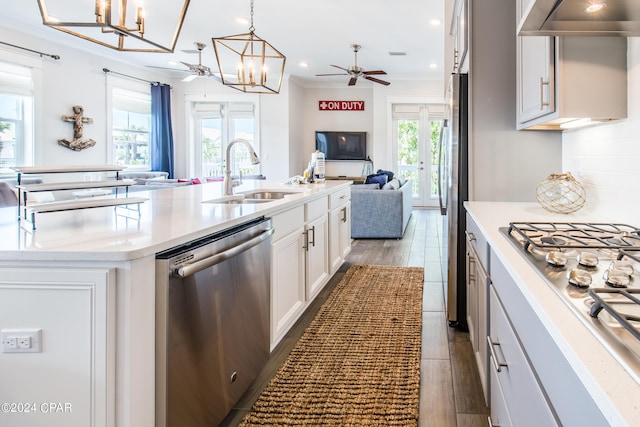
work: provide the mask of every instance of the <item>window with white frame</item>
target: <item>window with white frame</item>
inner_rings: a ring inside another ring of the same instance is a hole
[[[32,71],[30,67],[0,61],[0,175],[12,175],[16,174],[11,168],[16,166],[32,164],[34,115],[34,85]]]
[[[144,93],[115,87],[112,92],[112,122],[113,160],[114,164],[136,169],[150,170],[150,145],[151,123],[151,99],[150,92]]]
[[[249,151],[244,144],[235,144],[232,150],[230,159],[225,159],[227,146],[235,139],[243,139],[248,141],[259,156],[259,148],[256,142],[257,126],[255,116],[255,103],[249,102],[247,103],[195,103],[193,111],[195,122],[196,171],[199,171],[199,176],[208,177],[223,177],[225,168],[225,161],[230,161],[232,175],[248,175],[259,174],[259,165],[252,165]]]

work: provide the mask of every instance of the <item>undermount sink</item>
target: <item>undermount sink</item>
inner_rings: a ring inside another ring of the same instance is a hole
[[[257,191],[253,191],[242,193],[246,199],[259,200],[268,200],[281,199],[288,195],[297,194],[297,192],[279,191],[259,190]]]
[[[257,204],[270,202],[272,200],[254,199],[247,199],[241,198],[243,199],[233,199],[221,201],[211,201],[212,203],[225,204]]]

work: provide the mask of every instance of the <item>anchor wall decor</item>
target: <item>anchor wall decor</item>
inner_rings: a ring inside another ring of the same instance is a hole
[[[83,106],[73,106],[73,115],[62,116],[62,120],[66,122],[73,122],[74,126],[74,136],[73,140],[63,139],[58,139],[58,144],[73,150],[75,151],[79,151],[95,145],[96,141],[89,139],[83,140],[83,127],[85,123],[93,124],[93,119],[83,116]]]

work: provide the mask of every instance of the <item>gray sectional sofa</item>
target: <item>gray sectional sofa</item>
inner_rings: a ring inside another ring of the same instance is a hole
[[[351,186],[351,238],[402,238],[411,215],[412,207],[412,192],[411,181],[407,180],[396,189],[380,189],[378,184],[355,184]]]

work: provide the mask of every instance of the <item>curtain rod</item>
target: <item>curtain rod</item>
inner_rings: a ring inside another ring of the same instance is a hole
[[[6,45],[12,47],[35,53],[41,56],[46,56],[51,58],[55,60],[59,60],[61,56],[53,54],[49,54],[34,50],[16,45],[15,45],[1,41],[0,40],[0,44]]]
[[[103,68],[102,70],[105,74],[110,73],[128,78],[148,83],[153,85],[156,86],[160,85],[160,82],[156,81],[151,81],[134,76],[126,74],[113,71],[107,68]]]

